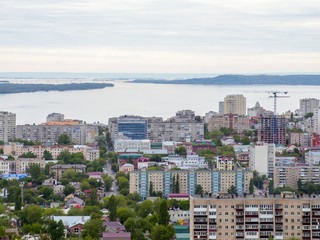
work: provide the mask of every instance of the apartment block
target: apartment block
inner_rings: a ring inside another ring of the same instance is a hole
[[[60,153],[64,151],[68,151],[71,153],[79,153],[79,152],[83,153],[84,157],[87,158],[86,160],[90,160],[94,157],[96,157],[99,158],[99,154],[98,157],[97,157],[97,153],[95,151],[95,156],[89,156],[89,159],[88,159],[87,152],[93,148],[83,145],[48,145],[50,146],[45,145],[25,146],[21,143],[17,142],[11,142],[6,144],[5,144],[3,148],[4,152],[4,155],[8,155],[19,156],[22,154],[30,152],[34,153],[39,158],[43,158],[43,155],[44,151],[49,151],[52,155],[53,159],[57,159],[57,157]]]
[[[298,146],[310,146],[310,144],[311,134],[307,133],[299,132],[293,132],[289,134],[289,144],[292,144]]]
[[[32,164],[38,164],[42,170],[43,168],[44,170],[46,164],[45,159],[31,158],[19,158],[15,160],[16,168],[16,174],[23,174],[27,173],[27,171],[28,167]]]
[[[274,171],[274,184],[275,188],[278,187],[290,187],[295,189],[298,190],[298,180],[301,179],[301,182],[304,183],[308,182],[312,182],[316,184],[320,184],[320,166],[275,166]]]
[[[249,118],[243,115],[233,114],[225,114],[223,115],[216,115],[209,118],[208,127],[208,131],[218,130],[223,127],[235,129],[236,131],[240,133],[246,130],[250,130]]]
[[[16,115],[15,113],[7,112],[2,111],[1,113],[0,111],[0,141],[7,142],[12,139],[15,139],[16,137]]]
[[[315,165],[316,165],[320,164],[320,147],[313,147],[308,149],[310,150],[307,152],[305,152],[305,163],[310,166]]]
[[[180,193],[187,193],[191,195],[195,195],[195,189],[197,185],[201,185],[204,191],[215,195],[219,192],[227,192],[229,188],[233,185],[237,188],[237,192],[240,196],[247,192],[248,192],[250,180],[253,176],[253,172],[240,170],[234,171],[221,171],[215,170],[212,171],[206,170],[201,171],[134,171],[130,172],[130,193],[138,192],[143,199],[149,196],[149,190],[150,182],[152,182],[153,187],[153,191],[159,191],[163,192],[164,196],[168,198],[168,194],[172,193],[173,178],[179,180]]]
[[[261,116],[259,119],[259,126],[260,124],[258,131],[258,141],[262,142],[279,144],[286,145],[286,121],[285,117],[281,116],[277,116],[276,119],[276,125],[274,121],[275,120],[273,115],[269,115],[267,116]]]
[[[93,143],[95,142],[95,138],[98,134],[98,125],[94,124],[84,124],[83,122],[76,120],[64,120],[63,122],[53,121],[47,123],[43,123],[39,125],[28,125],[30,124],[23,125],[17,125],[17,138],[30,141],[39,142],[46,144],[57,144],[58,138],[61,134],[67,134],[70,138],[73,143],[78,144],[82,144]]]
[[[53,122],[51,121],[63,122],[64,120],[64,114],[58,113],[51,113],[50,115],[49,113],[46,119],[46,122]]]
[[[52,166],[50,169],[50,173],[54,172],[53,173],[55,174],[54,178],[58,180],[58,181],[62,179],[63,175],[67,170],[71,169],[75,171],[76,172],[85,172],[86,170],[86,165],[80,164],[59,164]]]
[[[272,142],[271,144],[265,143],[261,143],[259,144],[255,144],[257,145],[250,144],[249,151],[249,169],[252,171],[257,170],[261,175],[264,174],[268,176],[266,177],[272,178],[274,169],[275,161],[275,146]]]
[[[224,98],[224,114],[231,114],[246,115],[246,98],[242,95],[229,95]]]
[[[205,196],[190,196],[190,239],[215,239],[220,240],[267,239],[272,236],[272,239],[282,239],[287,240],[291,238],[304,239],[320,239],[320,229],[319,225],[320,217],[320,196],[313,196],[295,195],[289,192],[285,192],[280,195],[264,196],[245,196],[241,197],[235,196],[221,196],[217,197]]]
[[[216,158],[217,164],[217,169],[219,170],[232,171],[234,166],[234,158],[230,157],[218,157]]]
[[[311,112],[313,113],[315,109],[319,107],[319,99],[311,98],[307,98],[303,99],[300,99],[300,111],[301,115],[305,115],[307,113]]]

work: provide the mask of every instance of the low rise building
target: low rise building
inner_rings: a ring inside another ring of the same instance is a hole
[[[63,175],[67,170],[71,169],[75,171],[76,172],[85,172],[86,168],[86,165],[80,164],[59,164],[52,166],[50,169],[50,173],[52,173],[53,172],[55,176],[54,176],[59,182],[62,179]]]
[[[170,155],[166,161],[169,162],[174,163],[178,168],[183,169],[193,169],[204,168],[208,168],[208,164],[205,162],[205,158],[197,155],[195,155],[189,154],[185,156],[175,155]]]
[[[306,164],[310,166],[315,165],[316,165],[320,164],[320,147],[313,147],[311,148],[310,148],[308,152],[305,153],[305,160]]]
[[[52,220],[56,221],[57,222],[62,221],[65,227],[65,238],[71,237],[70,236],[71,234],[75,234],[80,235],[83,227],[85,223],[91,219],[91,216],[52,216]]]
[[[120,165],[120,170],[121,172],[130,173],[132,171],[134,171],[134,165],[129,163],[127,163],[125,164],[121,166]],[[139,165],[139,162],[138,163]]]
[[[211,141],[212,140],[196,140],[196,141],[192,143],[192,152],[198,153],[196,152],[206,150],[211,150],[215,152],[217,152],[217,148],[216,143]]]
[[[217,164],[217,168],[218,170],[227,171],[232,171],[234,168],[235,163],[234,162],[234,158],[230,157],[217,157],[216,160]]]
[[[87,161],[92,161],[96,159],[100,158],[100,150],[98,149],[88,149],[86,150],[86,154],[85,156]]]
[[[16,164],[16,174],[23,174],[27,173],[27,171],[28,167],[32,164],[38,164],[42,170],[43,169],[45,168],[45,159],[29,158],[19,158],[15,160]]]

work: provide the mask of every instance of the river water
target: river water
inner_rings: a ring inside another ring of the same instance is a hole
[[[107,124],[108,118],[128,114],[147,116],[160,116],[167,118],[175,115],[176,111],[186,109],[190,109],[195,111],[197,115],[203,115],[207,112],[212,111],[218,111],[218,102],[223,100],[226,95],[231,94],[243,94],[247,100],[247,107],[253,107],[258,100],[261,106],[269,110],[273,110],[273,99],[267,98],[271,95],[266,91],[288,91],[289,98],[283,98],[278,100],[278,112],[281,113],[288,110],[294,110],[299,108],[299,99],[312,97],[316,98],[320,98],[320,86],[292,86],[252,85],[229,86],[203,85],[175,85],[141,84],[129,83],[121,81],[114,81],[115,87],[108,87],[103,89],[91,90],[58,92],[54,91],[50,92],[41,92],[10,94],[4,94],[0,95],[0,111],[9,111],[17,114],[17,124],[28,124],[44,122],[48,113],[57,112],[65,114],[65,118],[74,119],[80,119],[91,123],[99,121]]]

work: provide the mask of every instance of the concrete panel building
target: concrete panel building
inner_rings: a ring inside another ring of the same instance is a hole
[[[307,113],[311,112],[313,113],[315,109],[319,107],[319,99],[311,98],[303,98],[305,99],[300,99],[300,113],[301,115],[305,115]]]
[[[296,196],[289,192],[286,192],[281,195],[271,196],[250,196],[242,197],[220,196],[219,198],[207,196],[190,196],[190,239],[215,239],[219,240],[250,239],[268,239],[268,237],[287,240],[291,238],[304,239],[318,239],[320,230],[318,223],[320,220],[320,196],[311,197],[298,195]]]
[[[249,148],[249,169],[252,171],[257,170],[261,175],[264,174],[268,176],[266,177],[272,178],[275,162],[275,145],[273,144],[262,143],[259,145],[253,145],[251,144]]]
[[[16,115],[15,113],[7,112],[2,111],[1,113],[0,111],[0,141],[8,142],[9,140],[17,138],[16,137]]]
[[[249,118],[243,115],[233,114],[225,114],[223,115],[217,115],[213,116],[209,119],[208,126],[208,131],[218,130],[223,127],[227,128],[231,128],[235,130],[240,133],[246,130],[250,130]]]
[[[187,193],[191,195],[195,194],[196,185],[201,185],[204,191],[215,195],[219,192],[227,192],[229,188],[233,185],[237,188],[238,195],[242,195],[249,191],[249,186],[250,180],[253,176],[253,172],[240,170],[234,171],[219,171],[217,170],[209,171],[203,170],[205,171],[136,171],[130,172],[130,193],[137,192],[143,198],[149,197],[149,192],[150,182],[152,182],[153,187],[153,191],[159,191],[163,192],[164,196],[168,198],[168,194],[172,193],[173,179],[178,179],[179,183],[180,193]]]

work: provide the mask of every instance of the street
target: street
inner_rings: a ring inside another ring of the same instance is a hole
[[[105,165],[104,169],[104,173],[106,173],[114,179],[113,184],[112,182],[112,186],[109,192],[105,192],[105,196],[111,196],[112,194],[117,195],[119,194],[118,188],[116,183],[115,182],[115,173],[114,175],[111,169],[111,165],[109,162]],[[113,191],[111,191],[112,190],[113,188]]]

